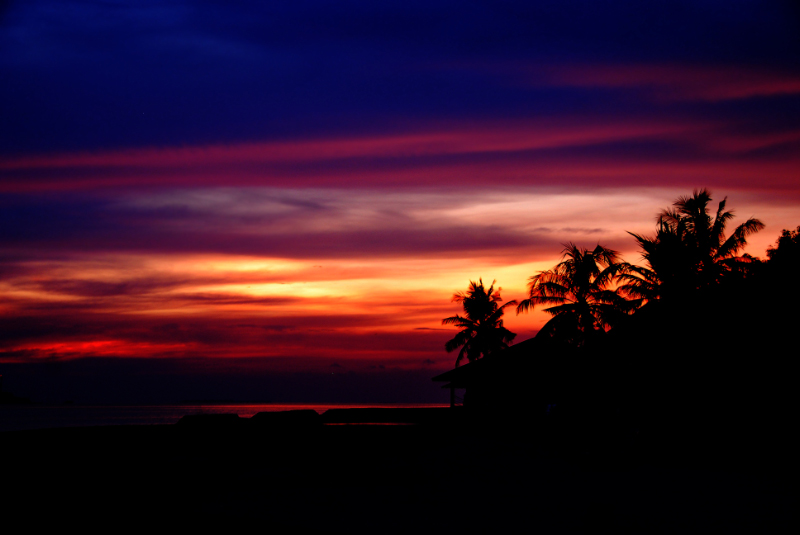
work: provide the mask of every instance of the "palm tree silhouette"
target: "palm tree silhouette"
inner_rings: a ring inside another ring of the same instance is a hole
[[[685,294],[686,289],[697,288],[698,273],[693,259],[694,255],[684,241],[685,229],[685,222],[681,221],[672,224],[659,217],[658,228],[654,237],[647,237],[631,233],[642,251],[641,255],[647,266],[624,263],[619,276],[621,282],[620,289],[630,296],[645,301],[653,301],[665,296],[675,296]]]
[[[748,236],[762,229],[764,225],[759,219],[751,218],[739,225],[729,237],[725,238],[725,227],[734,215],[733,211],[725,211],[727,198],[721,201],[713,218],[709,213],[709,204],[712,199],[710,191],[705,189],[694,190],[692,197],[679,197],[673,204],[673,208],[662,211],[658,217],[658,228],[655,236],[651,238],[630,233],[642,249],[642,256],[648,267],[626,265],[620,277],[625,283],[621,288],[630,294],[648,300],[654,300],[664,297],[681,298],[696,290],[716,285],[732,273],[744,270],[751,259],[746,256],[737,256],[740,250],[746,246]]]
[[[617,252],[598,245],[592,251],[570,243],[564,245],[562,261],[550,270],[540,272],[529,279],[529,298],[520,302],[517,308],[517,314],[531,310],[538,304],[551,305],[544,311],[554,317],[543,326],[542,333],[548,336],[562,338],[569,343],[580,346],[591,333],[602,331],[614,324],[623,316],[633,311],[638,303],[626,300],[616,289],[611,289],[621,265]]]
[[[499,350],[507,348],[517,335],[504,327],[502,317],[506,307],[516,305],[516,301],[509,301],[501,305],[500,288],[495,291],[493,282],[487,291],[484,286],[481,278],[478,283],[470,280],[470,285],[466,293],[459,292],[453,295],[452,301],[461,303],[464,310],[465,316],[456,315],[442,320],[442,325],[455,325],[462,330],[452,339],[445,344],[446,351],[451,352],[460,347],[462,348],[455,362],[457,367],[465,357],[470,362],[491,355]]]

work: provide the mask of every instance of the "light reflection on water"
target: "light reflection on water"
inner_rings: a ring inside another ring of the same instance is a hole
[[[329,409],[382,407],[393,408],[443,407],[448,405],[434,404],[312,404],[292,403],[282,404],[273,403],[269,404],[196,404],[129,406],[46,406],[40,405],[14,406],[0,406],[0,432],[7,431],[40,429],[60,427],[73,427],[119,425],[152,425],[175,424],[183,415],[207,413],[235,413],[244,418],[248,418],[259,412],[272,412],[289,410],[312,409],[321,414]]]

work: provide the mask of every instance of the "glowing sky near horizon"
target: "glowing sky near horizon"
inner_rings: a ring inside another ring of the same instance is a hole
[[[254,359],[282,370],[446,369],[455,359],[442,348],[455,331],[441,326],[441,319],[459,311],[449,298],[472,280],[497,281],[504,299],[523,299],[528,277],[559,262],[563,242],[614,247],[630,262],[640,260],[629,232],[652,234],[655,215],[679,196],[705,186],[737,213],[733,226],[753,215],[767,224],[746,251],[761,258],[783,229],[800,225],[800,37],[797,9],[784,2],[706,2],[600,5],[590,2],[413,3],[310,2],[252,7],[173,0],[165,2],[9,2],[0,9],[0,242],[0,363],[103,357]],[[505,323],[522,340],[533,335],[547,318],[540,312],[518,317],[510,312]]]

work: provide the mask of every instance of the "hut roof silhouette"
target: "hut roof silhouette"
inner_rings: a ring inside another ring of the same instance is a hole
[[[534,399],[546,398],[563,389],[571,371],[577,371],[576,350],[564,347],[546,337],[536,337],[521,342],[495,354],[463,365],[433,377],[433,381],[447,383],[442,386],[451,390],[451,405],[454,405],[455,389],[466,389],[471,399],[470,403],[474,406],[490,404],[526,404]]]

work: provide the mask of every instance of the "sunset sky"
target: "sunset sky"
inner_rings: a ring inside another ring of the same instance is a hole
[[[114,402],[209,398],[291,401],[447,401],[430,377],[452,367],[456,356],[443,350],[455,331],[440,322],[460,309],[449,298],[480,277],[501,286],[503,300],[524,298],[528,277],[559,262],[563,242],[614,248],[629,262],[641,261],[629,232],[652,234],[656,213],[695,188],[707,187],[738,214],[732,226],[757,216],[767,227],[749,240],[748,253],[762,257],[782,230],[800,225],[800,12],[790,1],[660,2],[377,2],[53,1],[0,2],[0,371],[6,389],[44,401]],[[523,340],[534,335],[547,318],[540,311],[518,317],[510,310],[505,324]]]

